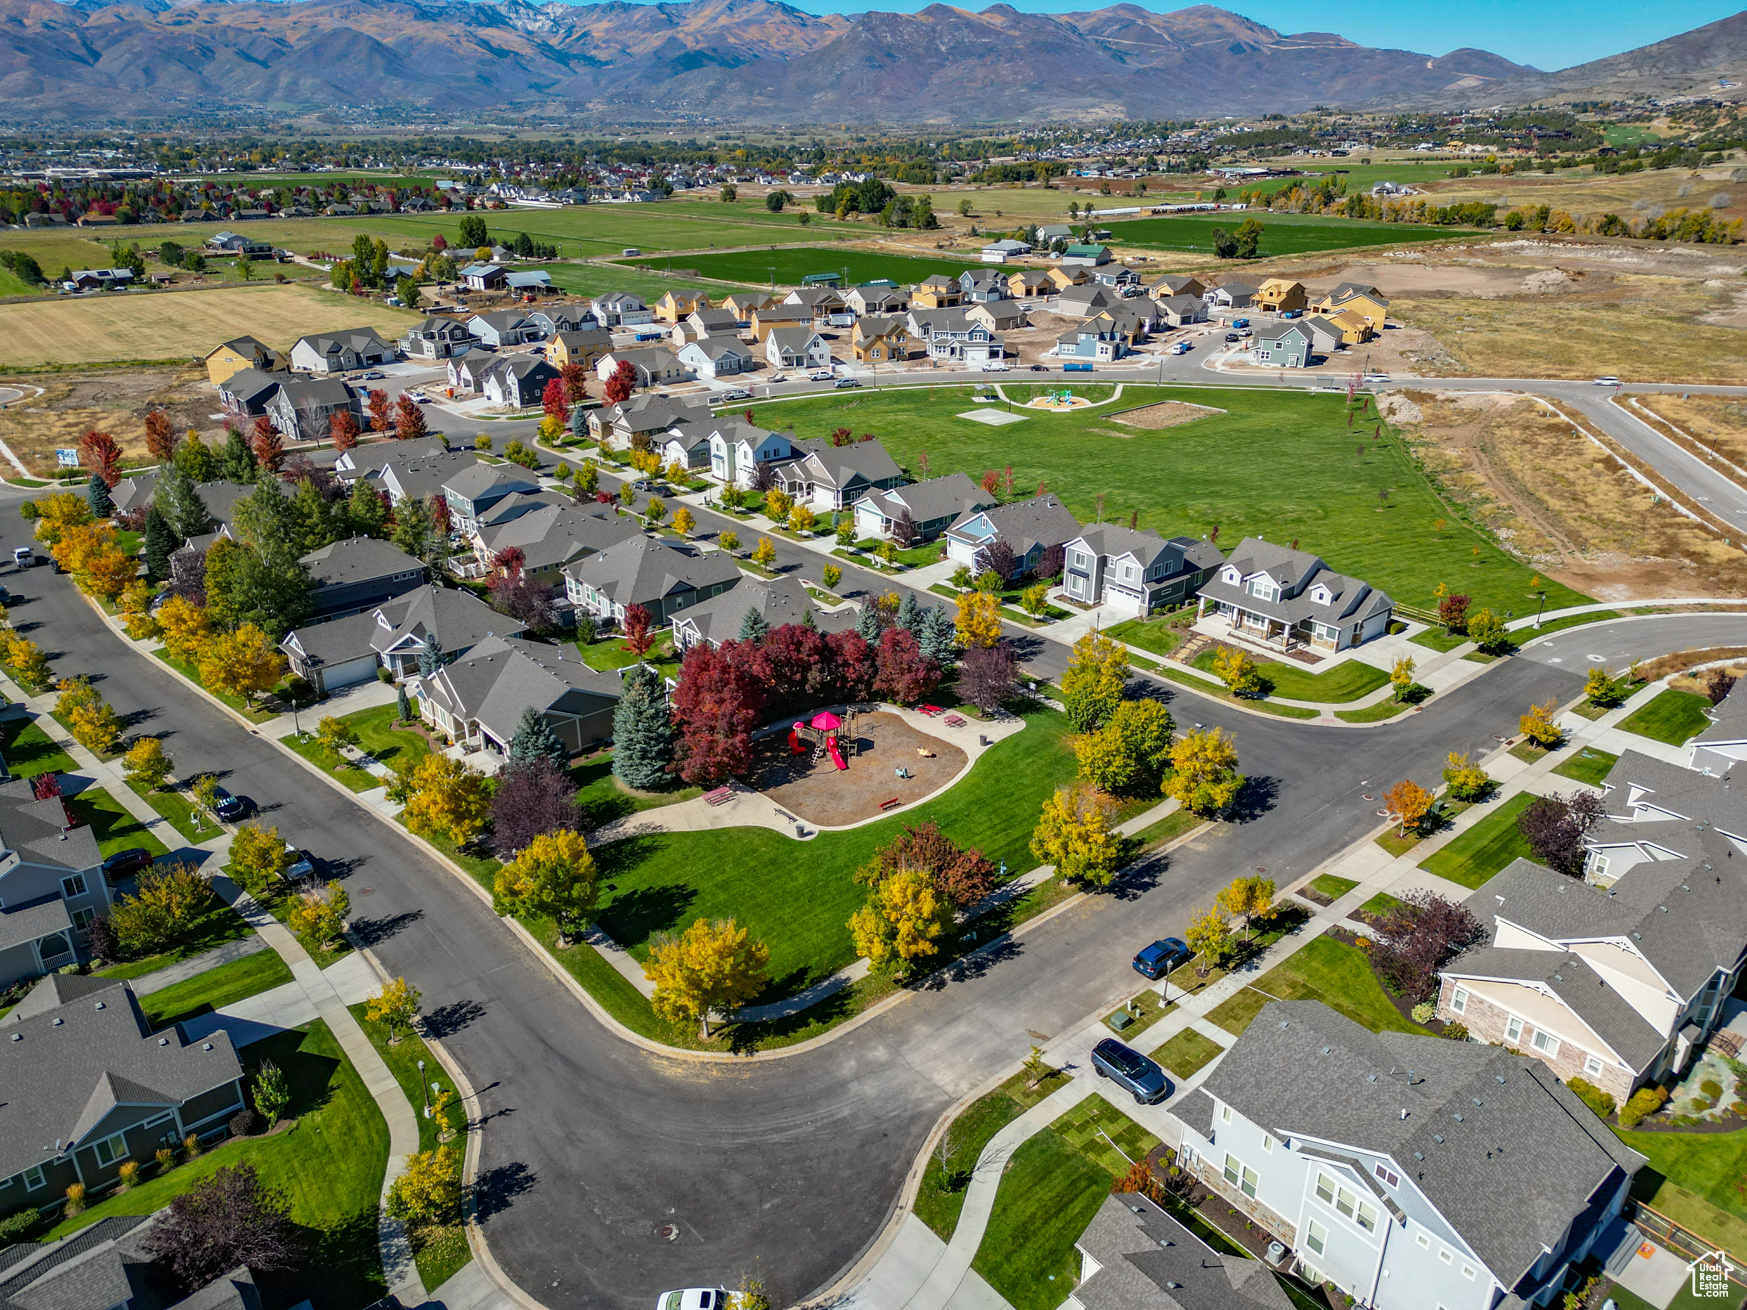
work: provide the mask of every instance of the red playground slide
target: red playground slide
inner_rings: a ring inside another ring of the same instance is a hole
[[[847,767],[839,749],[836,736],[827,737],[827,747],[831,758],[836,768],[844,771]]]
[[[806,748],[800,740],[798,731],[792,727],[788,739],[791,753],[798,754],[804,753]]]

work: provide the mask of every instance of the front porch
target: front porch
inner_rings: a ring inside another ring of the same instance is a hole
[[[1227,602],[1216,601],[1210,614],[1207,609],[1207,597],[1199,598],[1196,628],[1208,635],[1257,648],[1268,654],[1283,654],[1306,663],[1317,663],[1338,650],[1338,636],[1328,636],[1322,626],[1305,622],[1293,623]]]

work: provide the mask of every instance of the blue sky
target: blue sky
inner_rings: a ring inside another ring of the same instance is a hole
[[[1481,48],[1550,71],[1646,45],[1728,16],[1742,7],[1732,0],[1584,0],[1581,4],[1557,3],[1553,0],[1227,0],[1222,6],[1283,32],[1331,31],[1367,46],[1400,48],[1440,55],[1461,47]],[[808,12],[913,11],[927,6],[929,0],[789,0]],[[1030,13],[1096,9],[1116,0],[1010,0],[1014,7]],[[1147,8],[1166,13],[1183,5],[1135,0]],[[956,0],[960,7],[980,10],[993,0]]]

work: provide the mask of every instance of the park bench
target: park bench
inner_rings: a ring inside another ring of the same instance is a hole
[[[917,707],[917,712],[929,717],[938,716],[944,712],[942,707],[931,705],[922,705]]]
[[[902,803],[900,798],[894,797],[879,803],[878,808],[882,812],[898,806]]]
[[[955,727],[966,726],[967,720],[957,714],[952,714],[945,717],[943,721],[947,726]]]
[[[702,798],[706,803],[712,806],[717,806],[729,800],[733,794],[731,788],[727,786],[723,786],[705,794]]]

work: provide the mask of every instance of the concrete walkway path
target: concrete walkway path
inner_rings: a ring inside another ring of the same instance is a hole
[[[136,995],[146,996],[195,977],[211,969],[269,949],[267,942],[256,933],[247,937],[227,943],[201,954],[132,979]]]

